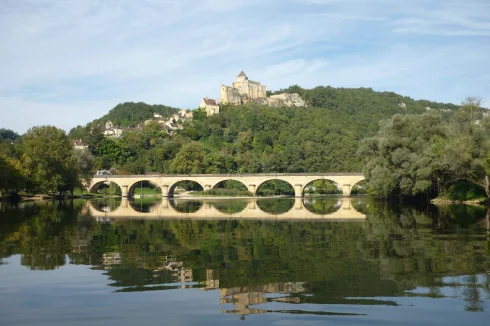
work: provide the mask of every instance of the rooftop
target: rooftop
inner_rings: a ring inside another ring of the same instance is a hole
[[[213,99],[203,98],[204,101],[206,105],[219,105],[215,102],[217,101]]]

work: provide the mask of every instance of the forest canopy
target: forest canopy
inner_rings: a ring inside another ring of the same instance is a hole
[[[457,109],[455,105],[416,100],[388,92],[376,92],[369,88],[352,89],[321,87],[308,90],[295,85],[281,92],[298,92],[308,103],[308,107],[270,107],[251,104],[236,106],[222,106],[220,114],[208,117],[199,109],[194,110],[194,119],[170,137],[158,131],[158,125],[154,126],[152,131],[126,132],[121,139],[101,139],[104,137],[94,137],[92,127],[110,120],[121,125],[134,125],[152,117],[154,113],[172,114],[178,110],[165,106],[148,105],[143,103],[120,103],[106,115],[84,127],[74,128],[69,135],[71,139],[87,139],[94,155],[104,165],[99,168],[114,167],[122,173],[156,172],[161,173],[189,173],[195,171],[202,173],[320,172],[361,172],[364,163],[356,153],[360,140],[375,135],[379,128],[379,121],[391,117],[395,114],[421,114],[429,110],[439,112],[444,118]],[[102,148],[98,143],[103,142]]]

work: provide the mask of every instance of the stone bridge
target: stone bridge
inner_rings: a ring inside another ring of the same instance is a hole
[[[112,211],[105,211],[102,209],[97,209],[89,200],[87,205],[91,215],[101,221],[109,221],[116,218],[159,219],[181,219],[245,219],[276,220],[328,220],[351,221],[361,221],[365,219],[366,215],[358,211],[353,207],[356,199],[339,197],[334,199],[335,203],[333,212],[325,213],[316,213],[309,210],[306,204],[310,201],[314,201],[316,198],[296,198],[284,199],[290,201],[295,201],[290,205],[292,206],[287,212],[279,213],[272,213],[264,211],[260,207],[260,200],[254,199],[231,199],[244,205],[242,210],[233,213],[218,209],[221,199],[210,200],[164,199],[159,203],[151,207],[148,211],[144,212],[136,210],[134,206],[127,198],[123,198],[119,207]],[[177,205],[193,202],[199,204],[196,210],[191,212],[178,211]]]
[[[344,196],[350,196],[352,188],[355,184],[365,179],[361,173],[312,173],[290,174],[199,174],[177,175],[152,174],[144,175],[98,175],[94,176],[88,190],[91,192],[96,192],[99,186],[105,183],[112,182],[117,184],[121,189],[122,197],[132,197],[135,189],[141,182],[146,181],[162,189],[162,197],[173,197],[175,189],[180,182],[185,181],[192,181],[197,183],[205,190],[209,190],[214,188],[220,183],[224,181],[234,180],[242,183],[252,194],[257,195],[261,185],[268,181],[275,180],[281,180],[290,184],[294,189],[296,197],[303,197],[305,188],[310,183],[317,180],[329,180],[335,182],[340,190],[341,188]]]

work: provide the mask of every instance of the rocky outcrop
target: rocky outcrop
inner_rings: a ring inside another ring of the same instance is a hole
[[[266,99],[267,101],[267,105],[272,106],[304,107],[306,107],[306,102],[296,93],[282,93],[280,94],[272,95]]]

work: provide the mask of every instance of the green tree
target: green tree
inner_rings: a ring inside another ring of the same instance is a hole
[[[20,137],[19,136],[19,135],[13,131],[9,129],[0,128],[0,141],[4,140],[13,141]]]
[[[93,151],[95,155],[108,157],[113,164],[121,165],[125,163],[127,159],[131,156],[131,152],[127,146],[120,140],[116,139],[104,138],[99,142],[97,144]]]
[[[72,191],[79,183],[78,176],[78,172],[76,168],[76,159],[73,152],[70,141],[64,131],[53,126],[43,126],[30,128],[22,139],[22,144],[25,155],[29,158],[31,180],[41,191],[52,194],[61,193],[67,191]]]
[[[7,156],[0,152],[0,196],[6,193],[17,192],[23,189],[25,189],[29,171],[25,167],[25,163]]]
[[[78,170],[79,176],[81,180],[83,186],[85,187],[89,186],[93,175],[95,174],[94,163],[94,158],[90,151],[86,150],[75,150],[76,163],[76,167]]]
[[[403,196],[413,196],[433,193],[438,190],[435,186],[437,185],[437,158],[435,152],[435,146],[445,138],[445,130],[443,120],[440,115],[427,113],[420,115],[395,115],[392,119],[381,122],[381,129],[377,136],[363,140],[358,152],[364,159],[366,164],[363,170],[365,177],[369,180],[368,187],[373,194],[383,197],[387,197],[393,194],[399,194]]]
[[[437,151],[438,159],[438,167],[441,180],[446,184],[450,186],[461,181],[467,181],[482,188],[485,191],[487,198],[490,198],[490,183],[489,179],[490,173],[489,165],[490,147],[490,136],[483,125],[476,122],[478,117],[480,100],[478,101],[473,98],[467,98],[456,116],[447,126],[447,136],[444,142],[438,143]]]
[[[183,146],[172,162],[170,166],[171,172],[176,173],[185,174],[194,173],[198,174],[201,173],[205,173],[207,167],[207,163],[205,159],[206,155],[201,145],[197,142],[193,142]]]

